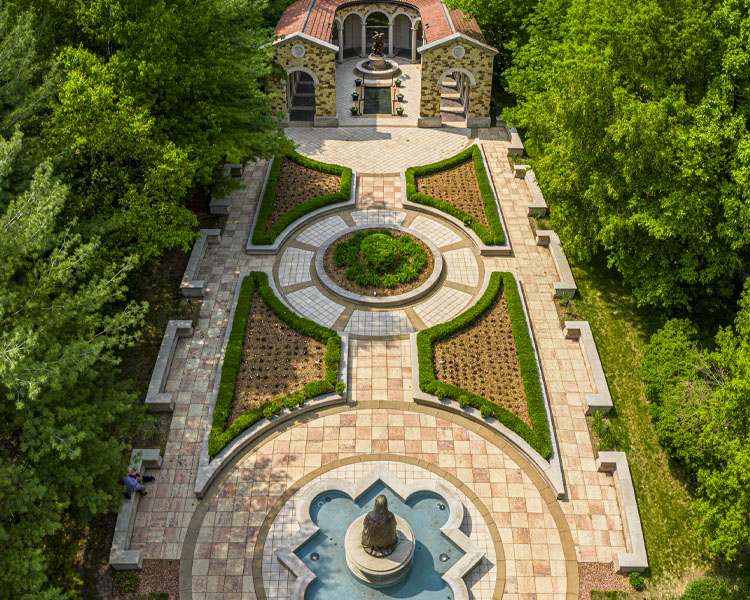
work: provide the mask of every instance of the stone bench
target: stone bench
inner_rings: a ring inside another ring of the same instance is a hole
[[[614,406],[604,371],[590,326],[587,321],[565,321],[564,338],[578,340],[582,345],[592,373],[596,390],[596,394],[586,394],[585,398],[587,406],[586,411],[587,416],[597,411],[606,415]]]
[[[223,167],[223,175],[230,178],[235,179],[241,179],[244,172],[244,164],[230,163],[225,163]]]
[[[530,170],[530,165],[526,164],[513,164],[512,169],[513,167],[514,178],[521,179],[525,177],[527,171]]]
[[[229,215],[230,203],[229,197],[226,197],[219,199],[212,197],[209,204],[209,208],[210,214],[215,215]]]
[[[620,504],[623,525],[626,530],[626,547],[630,552],[620,552],[614,559],[615,571],[620,574],[625,574],[635,571],[641,572],[647,569],[649,565],[644,536],[633,483],[626,456],[624,452],[600,452],[597,461],[597,471],[602,472],[612,472],[615,479],[615,486]]]
[[[180,285],[180,289],[184,297],[203,297],[204,293],[204,281],[196,279],[197,274],[208,244],[221,242],[220,229],[200,229],[200,236],[196,241],[194,245]]]
[[[556,233],[550,230],[537,230],[536,234],[538,246],[549,247],[559,276],[561,281],[554,282],[554,298],[566,297],[573,298],[577,291],[577,287],[569,263],[561,245],[560,240]]]
[[[131,499],[124,502],[118,514],[110,554],[109,563],[111,567],[117,570],[124,570],[141,569],[143,562],[143,552],[139,550],[129,550],[140,494],[133,493]],[[144,469],[161,469],[162,460],[159,449],[134,449],[131,454],[130,463],[130,468],[134,469],[142,475],[146,474]]]
[[[521,139],[520,135],[516,127],[510,127],[508,131],[510,139],[510,143],[508,147],[508,156],[516,156],[521,157],[525,155],[525,148]]]
[[[534,171],[530,169],[525,171],[523,178],[532,197],[532,201],[528,205],[528,210],[527,214],[529,217],[546,216],[548,212],[548,208],[536,178]]]
[[[145,402],[149,412],[171,412],[174,407],[173,394],[164,391],[179,337],[191,337],[194,332],[191,320],[170,320],[167,325],[151,378]]]

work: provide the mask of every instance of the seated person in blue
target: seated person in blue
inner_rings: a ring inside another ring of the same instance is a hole
[[[126,488],[124,494],[126,498],[130,499],[134,491],[143,497],[149,493],[142,488],[141,481],[146,482],[154,481],[154,477],[150,476],[145,476],[142,478],[138,473],[131,469],[122,481]]]

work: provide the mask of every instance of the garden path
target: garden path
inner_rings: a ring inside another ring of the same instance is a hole
[[[202,501],[195,498],[193,490],[217,362],[240,272],[272,269],[278,257],[248,256],[244,252],[267,165],[263,161],[247,167],[244,177],[245,189],[232,193],[230,211],[220,244],[209,247],[198,275],[207,285],[194,337],[180,339],[166,390],[176,392],[176,404],[160,477],[140,504],[130,547],[144,549],[146,558],[181,559],[182,600],[237,600],[264,597],[256,592],[263,573],[261,557],[252,554],[268,515],[279,498],[303,479],[338,461],[385,459],[403,461],[454,477],[461,489],[489,510],[499,533],[495,580],[504,580],[504,596],[495,595],[485,583],[477,585],[475,597],[514,600],[575,600],[579,586],[575,562],[608,562],[626,546],[613,477],[597,471],[584,413],[584,395],[593,391],[592,378],[578,343],[563,338],[552,294],[556,271],[548,250],[537,246],[525,211],[530,197],[522,180],[514,178],[507,161],[507,144],[499,131],[492,130],[481,135],[514,253],[511,257],[481,258],[483,268],[513,272],[523,285],[553,413],[569,498],[559,502],[518,451],[484,428],[464,418],[417,406],[412,400],[411,355],[407,339],[353,339],[350,348],[349,406],[337,407],[283,427],[244,450],[238,460],[223,473]],[[361,135],[351,130],[294,130],[320,133],[299,150],[317,159],[357,166],[367,158],[387,157],[373,172],[394,173],[413,163],[426,163],[453,155],[470,141],[454,132],[406,129],[388,133],[388,144],[405,131],[422,153],[394,146],[389,153],[374,139],[362,137],[368,153],[357,142],[346,143],[346,135],[354,139]],[[398,210],[400,182],[389,176],[365,177],[359,179],[358,209]],[[282,574],[273,563],[270,583],[279,584]]]

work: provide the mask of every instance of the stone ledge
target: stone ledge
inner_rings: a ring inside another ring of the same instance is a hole
[[[519,133],[516,127],[510,127],[508,130],[508,134],[510,138],[510,142],[508,146],[508,156],[516,156],[523,157],[525,154],[525,148]]]
[[[534,217],[539,216],[543,217],[547,215],[548,211],[548,207],[537,181],[534,171],[529,169],[524,172],[523,177],[526,183],[528,189],[532,197],[532,201],[528,205],[528,217]]]
[[[421,128],[438,128],[442,127],[442,116],[432,117],[425,117],[421,116],[418,117],[417,126]]]
[[[244,164],[232,163],[225,163],[223,167],[223,175],[230,178],[235,179],[241,179],[244,172]]]
[[[247,254],[273,255],[277,254],[281,246],[295,233],[305,225],[324,215],[346,209],[354,208],[356,199],[357,174],[353,169],[351,175],[351,187],[349,200],[325,206],[304,215],[299,218],[286,227],[277,237],[271,245],[254,245],[252,240],[260,212],[260,206],[264,196],[274,159],[273,157],[267,164],[264,183],[257,199],[257,204],[252,225],[245,250]]]
[[[231,203],[228,196],[219,199],[212,197],[209,204],[209,208],[210,214],[215,215],[228,215]]]
[[[203,297],[204,293],[204,281],[195,279],[209,243],[219,243],[221,240],[221,233],[220,229],[200,229],[200,236],[196,241],[194,245],[180,285],[181,294],[186,297]]]
[[[194,331],[191,320],[170,320],[167,325],[154,368],[148,389],[145,404],[150,412],[171,412],[174,407],[173,394],[164,391],[179,337],[192,337]]]
[[[212,459],[208,456],[208,445],[222,371],[223,362],[227,346],[243,280],[250,272],[241,272],[238,280],[228,320],[229,325],[226,330],[218,361],[218,366],[211,395],[210,406],[199,459],[199,465],[194,488],[194,494],[201,499],[211,484],[226,464],[244,448],[263,435],[273,430],[276,426],[306,413],[310,413],[323,408],[346,403],[348,391],[341,394],[329,393],[308,401],[300,407],[292,409],[286,408],[270,419],[262,418],[237,436]],[[339,381],[348,382],[348,357],[349,339],[347,334],[339,332],[341,339],[341,355],[339,369]],[[291,310],[296,312],[279,293],[274,283],[272,273],[267,272],[269,283],[275,295]]]
[[[578,290],[569,263],[561,245],[560,240],[556,233],[551,230],[537,230],[536,235],[536,242],[538,246],[549,247],[557,271],[561,281],[554,282],[554,290],[553,297],[557,298],[564,297],[573,298]]]
[[[143,555],[142,550],[130,550],[129,547],[135,520],[140,494],[133,493],[131,499],[125,501],[118,514],[110,552],[109,565],[116,570],[142,569]],[[159,449],[134,449],[131,454],[130,467],[143,475],[143,468],[160,469],[162,460]]]
[[[432,394],[422,392],[419,386],[419,366],[417,340],[418,333],[410,333],[413,399],[418,404],[427,405],[456,414],[460,415],[491,429],[501,438],[509,443],[522,454],[541,476],[558,499],[565,497],[565,484],[551,409],[546,389],[541,363],[532,329],[524,295],[520,283],[516,278],[516,283],[522,302],[522,306],[534,353],[537,363],[537,370],[544,403],[553,454],[547,462],[526,440],[492,417],[486,418],[482,417],[480,411],[473,407],[462,408],[457,401],[450,399],[441,399]],[[481,289],[477,296],[481,297],[487,289],[491,273],[487,272]]]
[[[513,168],[514,178],[523,179],[528,171],[530,170],[530,165],[526,164],[513,164],[512,166]]]
[[[590,415],[596,412],[600,412],[606,415],[613,407],[613,403],[604,371],[590,326],[587,321],[565,321],[564,337],[568,339],[580,340],[592,373],[596,390],[596,394],[586,394],[585,398],[587,407],[586,414]]]
[[[627,529],[627,534],[626,542],[630,552],[620,552],[614,559],[615,571],[620,574],[625,574],[635,571],[641,572],[647,569],[649,565],[644,536],[631,474],[625,452],[599,452],[597,460],[597,471],[602,472],[612,472],[615,477],[615,486],[617,491],[624,522]]]

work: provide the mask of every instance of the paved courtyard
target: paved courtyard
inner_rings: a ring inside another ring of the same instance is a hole
[[[580,563],[612,563],[616,553],[629,550],[613,475],[598,472],[585,418],[585,395],[595,391],[593,377],[578,342],[563,337],[552,293],[557,274],[549,250],[537,245],[526,213],[530,197],[523,180],[515,178],[508,163],[506,133],[498,128],[483,132],[481,138],[512,247],[511,256],[482,257],[464,231],[440,217],[405,209],[400,172],[409,166],[429,163],[453,155],[471,143],[469,130],[368,127],[344,127],[336,129],[288,129],[287,134],[299,144],[299,151],[315,159],[350,166],[358,172],[356,206],[307,221],[272,256],[246,255],[245,249],[268,164],[262,161],[245,168],[244,189],[232,193],[230,212],[219,244],[209,246],[197,276],[207,284],[193,338],[180,338],[166,388],[177,397],[162,469],[151,493],[140,501],[130,547],[144,550],[148,559],[180,559],[181,600],[224,600],[289,598],[293,577],[272,554],[282,538],[294,532],[294,498],[323,477],[355,478],[374,464],[383,463],[404,482],[416,479],[441,479],[459,493],[467,515],[461,529],[486,551],[482,564],[465,579],[471,598],[478,600],[578,600]],[[271,271],[281,298],[298,313],[348,334],[348,402],[284,422],[245,447],[225,465],[202,499],[195,498],[194,487],[219,357],[240,272],[253,270]],[[412,384],[412,353],[408,334],[449,319],[475,303],[486,274],[492,271],[511,271],[523,288],[551,410],[565,484],[565,495],[560,500],[524,453],[492,429],[466,417],[415,403]],[[372,309],[340,300],[321,285],[313,266],[317,247],[348,227],[361,223],[401,225],[427,237],[443,253],[446,275],[434,292],[403,307]]]

